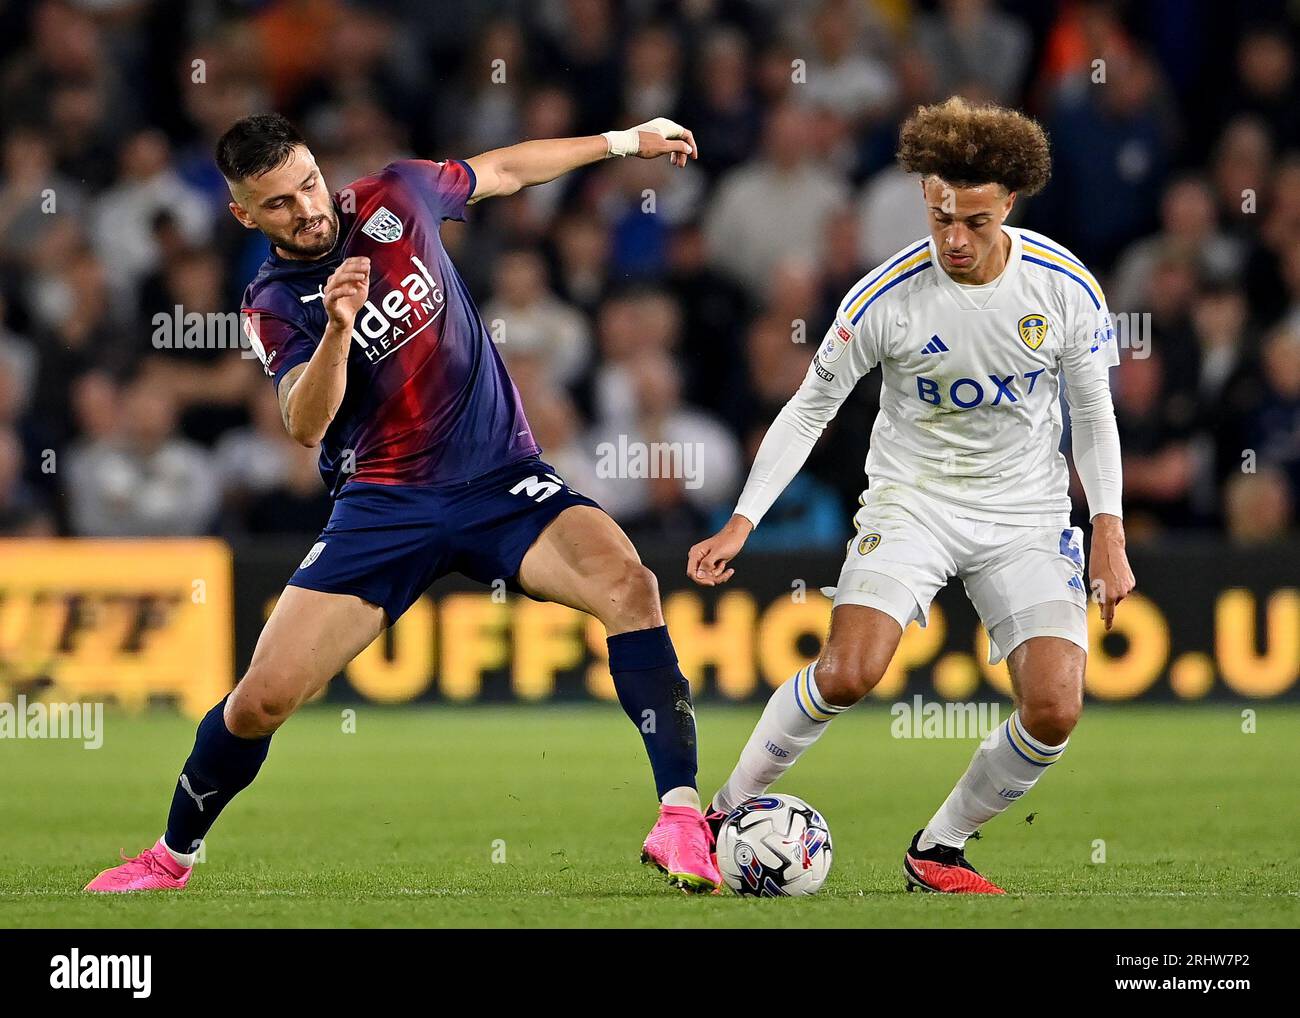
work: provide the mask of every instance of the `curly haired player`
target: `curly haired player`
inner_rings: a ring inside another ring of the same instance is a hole
[[[908,889],[966,893],[1003,893],[965,860],[964,845],[979,827],[1025,795],[1064,752],[1081,710],[1088,631],[1082,530],[1070,525],[1067,464],[1061,452],[1060,382],[1067,379],[1073,458],[1087,498],[1093,528],[1090,579],[1108,629],[1116,606],[1134,587],[1122,525],[1120,448],[1107,375],[1119,356],[1103,294],[1094,277],[1068,250],[1044,236],[1004,225],[1018,196],[1041,191],[1051,174],[1048,141],[1038,124],[1013,110],[954,99],[918,110],[902,127],[898,159],[904,169],[919,174],[931,235],[913,243],[867,274],[846,294],[802,384],[768,430],[732,518],[720,532],[690,549],[687,574],[704,587],[726,582],[746,538],[801,467],[821,432],[860,378],[879,364],[883,373],[882,394],[865,467],[869,479],[836,591],[829,635],[819,658],[775,691],[732,773],[713,798],[708,820],[716,829],[729,810],[771,786],[839,715],[879,683],[910,621],[926,625],[932,597],[957,575],[990,635],[990,664],[1007,659],[1017,704],[1013,715],[982,742],[963,777],[904,854]]]

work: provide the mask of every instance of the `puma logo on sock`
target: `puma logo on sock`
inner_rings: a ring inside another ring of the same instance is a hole
[[[194,791],[191,786],[188,778],[183,772],[179,779],[179,783],[186,793],[194,800],[199,811],[203,813],[203,799],[217,793],[216,789],[206,793],[199,794]]]

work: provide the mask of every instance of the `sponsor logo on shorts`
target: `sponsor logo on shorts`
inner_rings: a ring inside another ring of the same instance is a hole
[[[544,501],[562,489],[565,485],[562,479],[554,474],[546,474],[543,479],[536,475],[532,475],[519,481],[509,489],[510,493],[517,495],[521,494],[539,503]]]
[[[312,565],[319,557],[327,543],[322,541],[314,544],[300,564],[299,568],[304,569]]]
[[[385,207],[381,206],[369,218],[362,228],[363,233],[382,243],[392,243],[400,239],[403,234],[403,224],[397,216]]]
[[[1059,552],[1073,563],[1081,571],[1084,565],[1081,540],[1081,529],[1072,527],[1062,530],[1060,537]]]
[[[857,550],[860,555],[866,555],[875,550],[881,542],[882,538],[878,532],[873,532],[863,536],[858,543]]]

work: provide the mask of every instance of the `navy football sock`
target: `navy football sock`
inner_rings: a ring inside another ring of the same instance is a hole
[[[268,752],[271,736],[254,739],[240,738],[229,731],[223,719],[224,699],[212,708],[199,724],[194,746],[178,780],[169,814],[165,840],[167,846],[177,853],[194,853],[224,807],[240,791],[250,784],[258,772]]]
[[[670,789],[682,786],[696,788],[697,756],[696,729],[689,683],[678,668],[676,655],[666,628],[662,626],[608,637],[609,666],[619,700],[625,712],[641,733],[653,770],[657,793],[660,798]]]

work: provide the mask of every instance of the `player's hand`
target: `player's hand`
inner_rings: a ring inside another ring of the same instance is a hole
[[[361,255],[345,259],[328,279],[323,289],[325,308],[331,321],[350,329],[357,313],[367,299],[370,279],[370,259]]]
[[[1108,632],[1112,627],[1116,605],[1135,589],[1135,578],[1127,559],[1122,521],[1108,514],[1100,514],[1095,518],[1090,550],[1090,585],[1095,600],[1100,604],[1102,619]]]
[[[644,159],[652,159],[667,154],[672,165],[685,168],[688,158],[698,159],[698,150],[692,132],[678,124],[666,118],[659,117],[633,128],[638,132],[639,146],[636,155]]]
[[[739,553],[753,528],[752,522],[742,516],[734,514],[728,524],[715,535],[693,546],[688,554],[687,576],[700,586],[714,586],[727,582],[734,573],[734,569],[729,567],[729,562]]]

